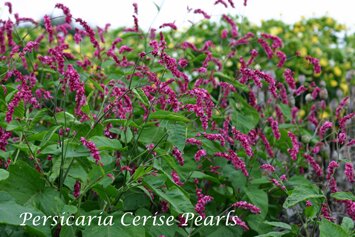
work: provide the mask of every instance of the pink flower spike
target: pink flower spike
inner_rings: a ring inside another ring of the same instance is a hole
[[[347,179],[350,183],[351,183],[355,182],[354,176],[353,165],[351,162],[347,162],[345,165],[345,170],[344,172]]]
[[[204,149],[200,149],[202,150],[198,150],[195,155],[194,158],[196,162],[200,161],[201,157],[206,156],[207,153],[206,152]]]
[[[96,146],[92,141],[88,141],[83,137],[81,137],[80,140],[84,146],[88,149],[95,160],[97,165],[98,164],[100,163],[101,157],[99,153],[99,151]]]
[[[169,27],[174,30],[177,30],[177,28],[175,24],[173,23],[165,23],[163,24],[158,28],[160,28]]]
[[[315,74],[319,74],[321,71],[321,67],[319,61],[319,59],[311,57],[312,56],[307,56],[305,57],[307,61],[313,65],[313,69]]]
[[[255,214],[260,214],[261,212],[260,208],[256,207],[256,206],[245,201],[241,201],[237,202],[231,205],[234,207],[243,209],[248,210],[252,213]]]
[[[271,173],[275,171],[275,167],[269,164],[264,164],[260,166],[260,168],[266,171],[272,172]]]
[[[334,174],[336,168],[339,167],[338,163],[335,161],[331,161],[328,166],[327,169],[327,174],[326,179],[329,180],[330,180],[330,179]]]
[[[137,15],[138,15],[138,4],[136,3],[131,4],[133,5],[134,9],[134,13]]]
[[[4,5],[8,7],[8,10],[11,15],[12,13],[12,6],[11,2],[5,2]]]
[[[79,180],[77,180],[74,185],[74,190],[73,194],[75,198],[78,198],[80,195],[81,184]]]
[[[210,19],[211,17],[211,16],[207,14],[207,13],[200,9],[197,9],[193,11],[195,12],[193,13],[198,14],[202,14],[203,15],[205,19]]]
[[[327,121],[320,127],[319,132],[319,134],[320,138],[324,138],[323,137],[327,131],[329,129],[333,126],[332,122]]]
[[[213,4],[215,5],[220,4],[224,5],[225,8],[228,8],[227,4],[222,0],[218,0]]]
[[[173,170],[171,173],[172,178],[176,185],[180,186],[184,185],[183,184],[180,179],[180,178],[177,173],[177,172]]]
[[[268,121],[270,124],[274,135],[277,141],[278,140],[281,138],[280,130],[279,132],[278,122],[271,117],[270,118],[269,116]]]
[[[233,216],[232,218],[231,216],[232,221],[237,225],[239,226],[246,231],[250,229],[249,228],[246,223],[237,216]]]
[[[184,164],[184,159],[180,150],[176,147],[174,147],[172,151],[172,155],[175,157],[179,164],[179,165],[183,166]]]
[[[304,157],[312,167],[312,168],[317,175],[318,177],[322,176],[322,172],[323,173],[321,168],[317,162],[316,162],[312,156],[308,154],[305,154],[303,155]]]

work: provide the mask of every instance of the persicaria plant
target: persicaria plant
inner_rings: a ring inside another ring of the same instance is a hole
[[[180,31],[174,22],[166,22],[144,33],[139,26],[139,6],[135,3],[132,7],[133,15],[132,26],[112,31],[109,26],[92,28],[85,20],[72,15],[68,7],[59,3],[54,6],[62,17],[44,16],[40,22],[21,16],[14,11],[10,2],[4,4],[11,17],[0,20],[0,167],[0,232],[8,236],[74,236],[328,236],[350,236],[354,233],[355,207],[353,162],[355,141],[353,137],[355,112],[351,112],[352,94],[347,90],[343,99],[328,94],[328,88],[322,78],[322,61],[315,57],[298,51],[290,53],[287,49],[291,43],[269,32],[249,31],[232,16],[222,14],[220,22],[209,22],[210,14],[202,9],[189,9],[189,14],[195,14],[205,20],[185,31]],[[216,7],[235,8],[234,2],[219,0],[214,2]],[[336,105],[331,105],[329,96],[335,99]],[[308,72],[304,76],[296,67]],[[141,216],[151,217],[141,222]]]

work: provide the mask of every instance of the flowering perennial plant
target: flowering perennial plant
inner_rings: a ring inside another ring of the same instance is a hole
[[[208,22],[212,15],[202,9],[187,9],[194,14],[200,14],[205,20],[183,33],[174,22],[164,23],[148,32],[142,31],[139,26],[138,4],[133,4],[133,27],[120,30],[109,30],[109,26],[93,28],[84,20],[72,15],[69,8],[59,2],[54,8],[64,15],[57,20],[46,14],[41,22],[18,16],[10,2],[5,2],[10,17],[0,21],[0,191],[0,233],[17,230],[32,236],[61,236],[68,232],[90,237],[94,233],[104,233],[109,228],[115,233],[137,236],[141,233],[150,236],[218,236],[230,233],[234,236],[311,236],[324,235],[324,231],[335,231],[338,236],[351,236],[355,211],[353,158],[355,142],[353,128],[355,114],[351,105],[351,89],[347,90],[344,98],[332,97],[322,79],[323,61],[301,50],[290,54],[287,47],[291,47],[287,40],[269,32],[252,32],[232,16],[223,14],[219,23]],[[119,224],[109,227],[93,224],[87,227],[63,226],[58,224],[38,226],[28,223],[26,228],[19,227],[13,217],[27,208],[41,215],[58,215],[65,213],[75,218],[98,213],[120,217],[131,211],[133,216],[148,215],[159,217],[170,215],[177,221],[162,230],[148,222],[147,226],[127,228]],[[220,218],[231,209],[235,213],[224,218],[231,219],[235,226],[209,226],[210,217]],[[235,8],[234,1],[211,1],[216,7]],[[193,220],[184,217],[183,213],[193,213],[197,219],[205,220],[206,226],[197,226]],[[304,76],[296,67],[307,72]]]

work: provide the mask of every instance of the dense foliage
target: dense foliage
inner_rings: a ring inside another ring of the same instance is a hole
[[[13,13],[12,18],[0,20],[0,165],[0,236],[265,236],[351,236],[354,232],[355,208],[353,159],[354,155],[354,113],[351,109],[354,97],[354,36],[344,34],[345,28],[329,17],[300,21],[292,26],[278,21],[266,21],[258,28],[247,21],[223,15],[220,22],[203,21],[184,31],[178,30],[172,22],[159,27],[168,30],[152,29],[147,34],[139,29],[137,7],[135,3],[134,27],[110,31],[108,27],[93,29],[83,20],[72,16],[69,9],[58,3],[56,9],[63,11],[63,17],[53,19],[46,15],[40,23]],[[100,224],[101,220],[96,219],[89,225],[70,226],[51,219],[42,225],[29,220],[24,227],[20,215],[29,211],[35,216],[72,216],[77,220],[85,216],[114,217],[115,224],[109,228]],[[152,218],[143,226],[124,226],[118,220],[127,212],[132,212],[128,219],[138,216],[176,217],[173,226],[153,225]],[[234,227],[226,225],[226,218],[218,226],[212,217],[227,215]],[[194,9],[195,14],[210,18],[202,9]],[[187,220],[183,213],[194,213],[196,218]],[[11,3],[5,3],[11,13]]]

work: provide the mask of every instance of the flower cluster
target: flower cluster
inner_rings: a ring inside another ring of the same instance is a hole
[[[255,214],[260,214],[261,212],[260,208],[256,207],[256,206],[245,201],[239,201],[231,205],[234,207],[243,209],[248,210],[252,213]]]
[[[96,146],[92,141],[88,141],[83,137],[81,137],[80,140],[83,145],[88,149],[95,160],[97,165],[98,164],[99,164],[101,160],[101,157],[99,151]]]

